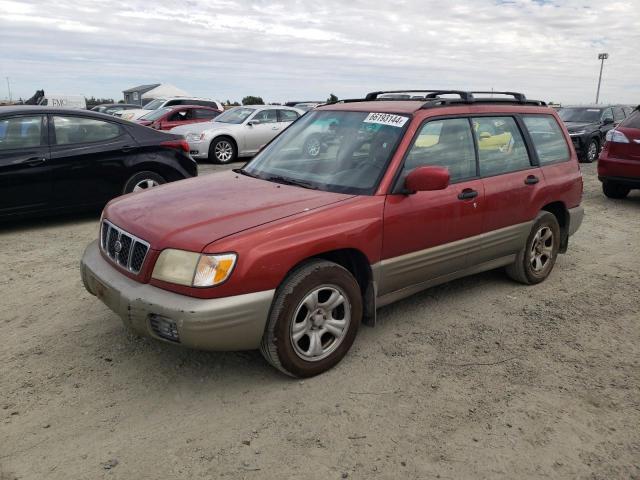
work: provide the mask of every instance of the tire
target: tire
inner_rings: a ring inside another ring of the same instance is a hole
[[[560,243],[560,227],[554,214],[547,212],[541,212],[536,219],[524,246],[517,255],[514,263],[506,268],[506,272],[510,278],[518,282],[529,285],[540,283],[548,277],[552,270],[558,255]]]
[[[310,135],[305,141],[303,147],[303,153],[306,158],[316,158],[320,155],[322,148],[322,143],[320,135]]]
[[[599,143],[597,139],[594,138],[589,141],[588,145],[583,157],[583,161],[586,163],[593,163],[598,158],[599,152]]]
[[[348,270],[332,262],[321,260],[312,260],[300,266],[290,273],[277,290],[260,347],[262,354],[269,363],[282,372],[293,377],[310,377],[327,371],[342,359],[354,342],[362,317],[363,309],[362,295],[358,283]],[[331,301],[335,306],[326,305]],[[329,326],[333,331],[326,330]]]
[[[123,194],[130,193],[136,191],[142,191],[166,183],[166,180],[160,175],[151,171],[142,171],[135,174],[128,179],[123,189]]]
[[[237,161],[238,152],[235,144],[229,137],[220,137],[213,140],[210,145],[208,155],[208,159],[213,162],[219,164],[226,164]]]
[[[606,181],[602,184],[603,193],[606,197],[614,199],[622,199],[626,197],[630,192],[630,188],[620,184],[614,182]]]

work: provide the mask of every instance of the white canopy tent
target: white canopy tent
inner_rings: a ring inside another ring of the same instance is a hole
[[[146,99],[165,98],[172,97],[189,96],[188,93],[170,84],[160,84],[160,85],[142,94],[142,99]]]

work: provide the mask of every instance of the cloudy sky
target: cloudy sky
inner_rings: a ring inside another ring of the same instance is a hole
[[[81,94],[88,96],[122,98],[122,90],[139,84],[169,82],[194,95],[222,99],[240,100],[244,95],[258,95],[269,101],[325,99],[332,92],[342,98],[359,96],[377,89],[438,88],[492,89],[524,91],[528,97],[567,103],[594,101],[599,67],[598,52],[611,54],[605,65],[601,101],[640,104],[640,0],[402,0],[306,0],[236,1],[226,0],[174,1],[0,0],[0,98],[8,96],[5,77],[9,77],[13,96],[27,98],[40,88],[50,93]]]

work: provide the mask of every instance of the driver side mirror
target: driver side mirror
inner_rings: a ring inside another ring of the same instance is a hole
[[[261,124],[263,122],[259,119],[255,118],[251,120],[247,123],[248,126],[252,126]]]
[[[407,176],[404,183],[405,188],[408,193],[413,193],[421,191],[429,191],[442,190],[448,187],[450,180],[450,175],[447,168],[438,166],[421,166],[423,167],[418,167],[411,171]]]
[[[605,125],[613,124],[614,123],[614,119],[610,117],[605,117],[607,118],[604,118],[602,123]]]

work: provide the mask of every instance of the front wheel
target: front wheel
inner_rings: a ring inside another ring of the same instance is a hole
[[[591,140],[588,145],[584,157],[585,163],[591,163],[598,159],[599,152],[599,142],[595,138]]]
[[[603,194],[609,198],[616,199],[622,199],[626,197],[630,192],[630,188],[624,186],[614,182],[606,181],[602,183]]]
[[[234,142],[229,139],[230,138],[217,138],[212,141],[209,148],[208,159],[219,164],[227,164],[235,161],[237,157],[237,150]]]
[[[545,280],[551,272],[556,261],[560,243],[560,227],[554,214],[547,212],[541,212],[536,219],[524,247],[517,255],[514,263],[506,268],[506,272],[512,279],[525,284],[536,284]]]
[[[303,265],[292,272],[278,289],[272,307],[267,327],[264,333],[261,345],[261,352],[267,361],[282,372],[295,377],[310,377],[321,373],[331,368],[341,360],[352,345],[361,321],[363,309],[361,292],[358,283],[348,270],[337,264],[322,260],[314,260]]]
[[[143,171],[135,174],[127,180],[123,189],[123,194],[127,194],[127,193],[143,191],[160,185],[166,183],[166,180],[160,175],[154,172],[148,171]]]

